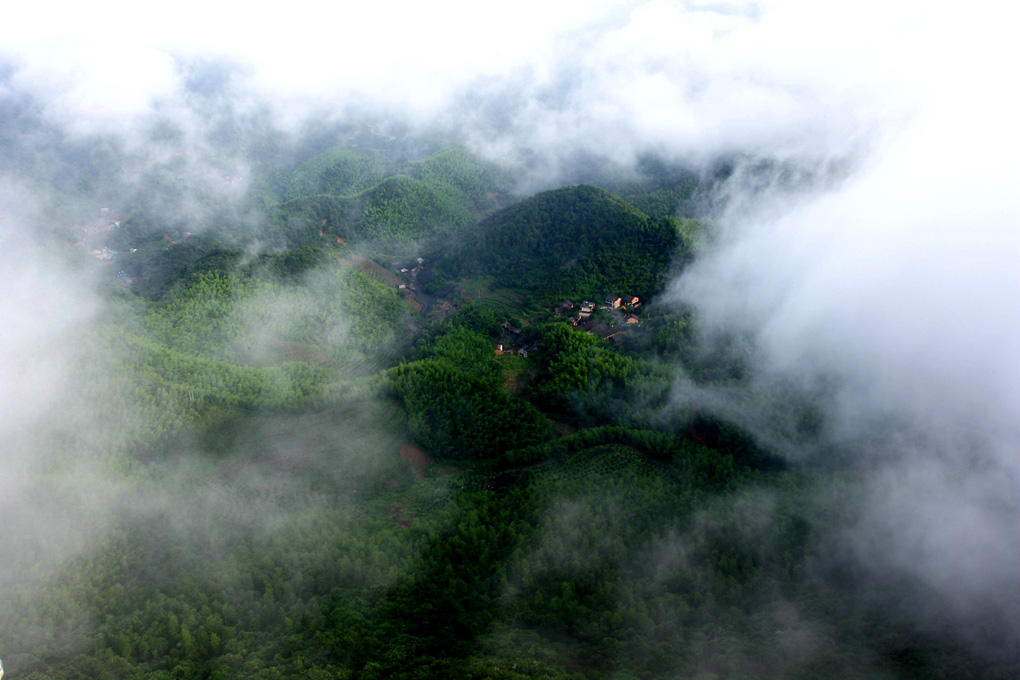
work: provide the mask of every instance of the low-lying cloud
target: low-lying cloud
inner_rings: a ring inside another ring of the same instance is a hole
[[[821,7],[809,2],[735,3],[652,2],[522,3],[509,12],[453,2],[423,7],[401,2],[340,9],[300,2],[284,12],[232,5],[177,6],[156,22],[112,1],[60,11],[37,5],[20,7],[0,35],[1,55],[11,65],[4,89],[36,97],[47,119],[76,134],[132,133],[159,112],[183,121],[193,117],[199,103],[224,95],[235,117],[272,111],[275,124],[292,129],[311,116],[343,117],[352,111],[402,118],[416,126],[455,127],[480,149],[516,161],[537,156],[554,168],[560,154],[581,149],[625,163],[650,150],[690,162],[729,152],[812,156],[844,155],[866,149],[888,121],[908,116],[916,104],[913,68],[927,56],[939,17],[906,8],[853,4]]]
[[[866,490],[848,539],[876,575],[904,574],[934,590],[939,606],[1013,635],[1020,629],[1020,608],[1001,594],[1018,591],[1020,457],[1020,217],[1014,108],[994,75],[1001,67],[995,33],[987,34],[988,43],[957,65],[938,60],[918,73],[926,77],[945,67],[939,88],[919,77],[919,109],[842,182],[793,196],[732,201],[720,220],[722,234],[718,247],[695,264],[674,286],[675,297],[699,308],[708,327],[736,328],[754,338],[759,356],[758,374],[830,386],[826,436],[866,471]],[[740,185],[730,187],[730,196],[740,197]]]

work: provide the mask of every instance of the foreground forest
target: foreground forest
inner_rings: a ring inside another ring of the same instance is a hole
[[[268,148],[245,196],[194,195],[202,214],[170,211],[156,196],[195,190],[175,181],[172,167],[125,205],[89,234],[86,219],[52,228],[51,242],[99,291],[103,313],[78,332],[61,417],[9,444],[46,455],[31,491],[48,514],[60,518],[59,489],[91,483],[111,507],[62,559],[46,565],[46,540],[21,538],[11,562],[21,577],[0,602],[0,649],[7,678],[47,678],[543,678],[1016,678],[1020,673],[1015,640],[991,652],[952,633],[937,611],[922,628],[896,608],[896,599],[924,598],[924,585],[905,580],[883,590],[874,585],[826,537],[844,527],[860,477],[854,468],[794,464],[733,419],[698,402],[702,395],[748,383],[752,368],[740,336],[701,344],[696,312],[656,302],[668,278],[684,268],[714,234],[695,201],[706,180],[650,162],[630,178],[593,175],[583,184],[520,196],[511,173],[456,147],[379,149],[355,135],[338,144],[287,150]],[[798,445],[819,447],[820,411],[807,396],[778,386],[755,407],[790,420]]]

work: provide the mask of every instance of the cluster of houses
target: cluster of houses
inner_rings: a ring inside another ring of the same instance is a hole
[[[639,320],[632,312],[641,305],[640,298],[632,295],[622,296],[609,295],[604,300],[600,308],[610,311],[613,315],[615,324],[611,325],[590,319],[596,308],[595,302],[583,301],[577,314],[573,314],[574,304],[570,301],[563,302],[556,311],[556,316],[568,315],[568,322],[576,328],[615,342],[621,342],[630,328],[638,324]]]
[[[505,336],[500,341],[494,345],[494,350],[497,355],[516,355],[526,357],[535,352],[539,346],[537,341],[527,344],[521,342],[522,329],[514,326],[508,321],[504,321],[501,325]]]
[[[121,213],[111,216],[109,208],[101,208],[99,218],[91,223],[80,228],[80,239],[76,245],[91,256],[102,261],[109,263],[115,261],[120,253],[107,247],[103,242],[109,234],[120,227],[121,222],[127,213]]]
[[[516,355],[526,357],[534,353],[537,349],[538,344],[537,341],[527,346],[514,345],[509,343],[497,343],[494,345],[495,355]]]
[[[640,298],[636,296],[617,296],[611,295],[606,297],[600,308],[611,311],[619,310],[632,311],[641,306]],[[590,317],[596,309],[595,303],[586,300],[581,305],[577,314],[569,317],[570,322],[578,323]],[[564,313],[573,315],[574,305],[573,301],[564,301],[556,311],[555,315],[561,317]],[[629,323],[636,323],[638,319],[631,314],[627,318]]]
[[[605,298],[604,307],[611,310],[620,308],[622,307],[631,309],[635,309],[641,305],[640,298],[636,296],[614,296],[610,295]]]
[[[398,284],[398,290],[409,290],[414,291],[416,278],[423,268],[424,259],[419,256],[416,260],[416,264],[413,268],[409,268],[406,266],[400,266],[399,273],[405,277],[410,277],[410,282]]]
[[[597,307],[595,303],[587,300],[581,303],[576,313],[574,302],[565,301],[555,309],[554,315],[558,317],[568,315],[568,322],[574,327],[615,343],[622,342],[630,330],[638,324],[639,320],[632,312],[642,304],[639,297],[629,296],[607,296],[600,307],[612,314],[612,325],[592,318]],[[537,342],[528,345],[520,342],[521,329],[512,325],[508,320],[502,323],[504,337],[494,347],[497,355],[513,354],[526,357],[537,351]]]

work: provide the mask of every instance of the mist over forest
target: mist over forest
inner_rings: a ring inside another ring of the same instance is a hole
[[[1014,678],[1020,675],[1020,187],[1010,11],[988,2],[957,9],[902,3],[523,2],[497,11],[457,2],[326,9],[303,0],[284,8],[181,3],[159,14],[113,3],[19,6],[0,27],[0,609],[0,672],[11,678],[96,678]]]

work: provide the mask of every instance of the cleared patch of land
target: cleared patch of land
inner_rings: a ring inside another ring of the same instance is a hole
[[[401,279],[391,272],[374,262],[360,255],[354,254],[350,254],[343,257],[342,261],[360,271],[374,277],[383,282],[395,287],[404,282]]]
[[[536,373],[528,359],[520,356],[505,355],[498,358],[504,370],[504,380],[502,384],[503,389],[512,394],[519,394],[534,378]]]
[[[457,288],[465,303],[473,302],[478,305],[491,308],[499,315],[517,318],[525,318],[531,315],[525,304],[525,296],[520,292],[511,288],[493,288],[491,277],[470,277],[459,282]]]
[[[354,254],[348,254],[341,260],[345,263],[363,273],[367,274],[388,285],[395,287],[405,284],[405,281],[392,272],[373,261],[360,255]],[[423,308],[423,304],[410,294],[402,296],[403,301],[420,313]]]
[[[301,344],[286,342],[272,337],[269,344],[270,349],[276,354],[281,361],[300,361],[323,365],[332,363],[333,359],[319,351]]]
[[[400,446],[400,459],[409,464],[416,477],[420,480],[426,479],[425,472],[431,462],[431,460],[426,452],[414,445],[409,443],[405,443]]]

